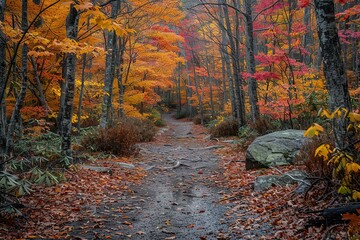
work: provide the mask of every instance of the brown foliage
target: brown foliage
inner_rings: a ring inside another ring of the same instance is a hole
[[[238,132],[238,125],[236,121],[234,120],[229,119],[225,119],[225,120],[211,127],[209,131],[212,137],[222,137],[233,136],[237,136]]]
[[[201,123],[201,115],[199,114],[195,116],[194,115],[193,120],[192,118],[194,124],[200,125]],[[212,119],[212,118],[210,114],[204,114],[203,119],[204,121],[204,125],[205,124],[209,123]]]
[[[250,124],[251,128],[255,130],[259,135],[263,135],[279,130],[279,126],[276,125],[273,119],[272,119],[268,117],[261,117],[254,123],[252,123]]]
[[[99,151],[110,152],[114,154],[123,155],[129,155],[133,153],[135,149],[135,144],[138,142],[142,142],[151,141],[155,135],[156,129],[152,123],[148,120],[143,120],[132,118],[128,118],[126,119],[122,119],[113,127],[105,129],[99,129],[96,131],[87,135],[83,138],[81,143],[84,147],[89,148],[94,151]]]
[[[295,158],[294,161],[297,163],[301,164],[301,163],[305,164],[307,172],[312,176],[324,178],[332,178],[332,167],[327,164],[321,157],[315,156],[315,152],[318,147],[323,144],[333,142],[330,138],[330,137],[325,135],[321,135],[311,139],[301,148],[298,154]]]

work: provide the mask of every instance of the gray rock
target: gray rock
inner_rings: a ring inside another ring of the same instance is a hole
[[[282,175],[273,175],[263,176],[257,177],[254,183],[254,190],[257,191],[263,191],[268,189],[272,187],[273,186],[284,186],[286,185],[299,183],[300,186],[306,186],[309,184],[307,180],[304,180],[307,176],[305,172],[296,170],[292,171],[290,171]],[[297,192],[300,193],[302,192]]]
[[[90,166],[92,165],[82,165],[81,168],[97,172],[103,173],[107,173],[112,174],[112,169],[108,167]]]
[[[304,130],[291,130],[278,131],[256,138],[252,144],[249,147],[246,153],[246,169],[266,168],[272,166],[276,166],[287,165],[292,164],[293,160],[297,153],[303,145],[309,138],[304,137]]]
[[[135,169],[135,165],[127,163],[121,162],[111,162],[111,164],[116,165],[122,168],[133,169]]]

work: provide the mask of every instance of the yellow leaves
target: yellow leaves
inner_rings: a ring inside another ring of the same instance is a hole
[[[353,163],[348,163],[346,166],[346,172],[349,173],[353,172],[357,173],[360,169],[360,165],[356,163],[352,162]]]
[[[333,152],[330,148],[330,145],[328,144],[323,144],[317,148],[314,155],[318,157],[324,158],[322,159],[326,161],[329,159],[329,155]]]
[[[359,200],[360,198],[360,192],[356,191],[353,191],[352,196],[353,199],[355,200]]]
[[[321,108],[318,114],[320,116],[321,116],[325,117],[329,119],[338,118],[345,117],[343,118],[348,118],[350,122],[360,122],[360,115],[359,113],[351,112],[345,108],[339,107],[334,112],[330,113],[327,109]]]
[[[352,122],[360,122],[360,114],[352,112],[351,111],[348,115],[349,120]]]
[[[312,138],[314,136],[318,136],[320,132],[323,132],[324,130],[322,126],[316,123],[315,123],[310,127],[308,128],[304,134],[305,138],[306,137]]]

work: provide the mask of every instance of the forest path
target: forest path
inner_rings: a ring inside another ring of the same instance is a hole
[[[233,239],[228,232],[228,221],[226,214],[227,208],[219,203],[221,193],[226,192],[209,179],[218,169],[218,157],[211,152],[216,148],[221,147],[216,141],[206,140],[207,133],[205,129],[187,121],[173,119],[170,114],[165,114],[163,117],[167,124],[159,133],[153,142],[139,144],[140,154],[133,160],[134,164],[147,170],[147,176],[140,185],[131,185],[133,192],[130,196],[122,196],[122,201],[113,204],[101,207],[96,211],[100,219],[106,219],[98,229],[81,233],[81,227],[76,227],[72,235],[88,238],[95,238],[101,236],[106,236],[113,239],[147,239],[151,240],[164,239]]]

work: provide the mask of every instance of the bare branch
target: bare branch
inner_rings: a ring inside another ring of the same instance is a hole
[[[259,15],[263,14],[262,13],[276,5],[278,3],[279,3],[280,0],[277,0],[277,1],[267,7],[263,9],[259,12],[257,13],[253,19],[253,21],[255,21]]]

